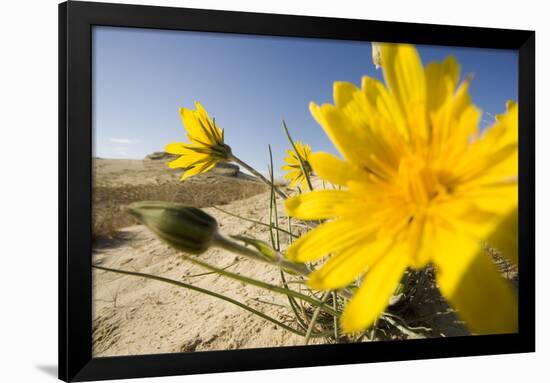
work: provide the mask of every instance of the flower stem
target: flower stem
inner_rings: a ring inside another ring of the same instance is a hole
[[[276,259],[272,262],[267,259],[255,250],[230,240],[218,233],[214,235],[213,244],[226,250],[246,256],[257,260],[271,264],[275,264],[282,269],[290,270],[302,276],[307,276],[310,272],[308,268],[304,264],[300,264],[287,261],[279,251],[275,251]]]
[[[264,176],[249,165],[244,162],[234,155],[232,153],[229,158],[229,160],[235,162],[243,167],[253,174],[256,177],[269,186],[274,188],[275,191],[281,198],[286,199],[289,197],[277,187],[274,185],[266,178]]]
[[[239,244],[230,240],[219,233],[215,233],[213,239],[213,245],[235,253],[243,255],[253,259],[277,266],[283,270],[287,271],[291,271],[305,277],[307,277],[311,271],[309,269],[305,264],[290,262],[284,258],[284,257],[280,252],[273,249],[276,257],[276,259],[272,261],[267,259],[257,251]],[[339,291],[341,295],[349,299],[353,296],[346,288]]]

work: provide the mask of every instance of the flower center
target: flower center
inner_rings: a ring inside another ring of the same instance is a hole
[[[404,198],[407,203],[415,206],[416,208],[425,209],[449,195],[451,191],[451,187],[443,182],[437,171],[429,166],[425,160],[417,156],[402,159],[400,163],[397,178],[398,186]]]

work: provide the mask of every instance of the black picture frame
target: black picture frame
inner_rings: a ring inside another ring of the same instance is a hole
[[[282,368],[481,355],[535,352],[535,237],[535,143],[535,32],[531,31],[311,17],[178,8],[69,1],[59,4],[59,378],[66,381],[79,381]],[[94,25],[283,36],[309,37],[331,39],[376,41],[518,50],[519,63],[519,264],[519,331],[515,334],[474,336],[370,343],[304,346],[226,351],[92,358],[92,340],[91,195],[92,143],[91,30]]]

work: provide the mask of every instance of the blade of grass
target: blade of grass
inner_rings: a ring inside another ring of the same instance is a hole
[[[162,277],[154,275],[130,271],[115,269],[93,265],[92,267],[100,270],[122,274],[146,278],[166,283],[196,291],[225,301],[233,304],[281,327],[288,331],[301,336],[305,336],[306,334],[287,325],[261,312],[250,307],[245,304],[218,293],[185,283]],[[310,334],[310,336],[323,336],[323,334]]]
[[[302,318],[301,315],[298,304],[294,298],[290,296],[287,296],[290,306],[294,314],[299,325],[306,331],[308,327]],[[289,236],[288,238],[289,242],[289,246],[292,242],[293,237],[292,232],[291,221],[291,217],[288,217],[288,230]],[[287,282],[283,271],[280,269],[280,274],[283,285],[285,288],[290,289]]]
[[[288,309],[288,306],[281,304],[276,303],[263,300],[259,298],[251,298],[251,300],[256,302],[265,304],[269,305],[283,308]]]
[[[307,330],[307,326],[308,327],[302,318],[298,309],[299,307],[297,303],[293,297],[287,295],[287,299],[299,325],[305,330]],[[284,275],[284,272],[281,270],[280,272],[283,285],[285,288],[290,289],[288,286],[286,279]]]
[[[268,228],[271,226],[269,224],[259,221],[245,217],[240,216],[236,214],[223,209],[215,206],[213,208],[222,212],[226,214],[237,218],[246,221],[260,225]],[[295,238],[299,237],[284,229],[278,228],[276,229],[286,234]]]
[[[306,346],[308,344],[313,333],[313,330],[319,314],[320,312],[320,307],[317,307],[314,312],[310,323],[305,336],[305,342]],[[324,304],[330,294],[330,292],[326,292],[322,298],[321,302]]]
[[[293,290],[274,285],[235,273],[220,269],[195,257],[193,257],[183,254],[180,255],[185,259],[208,270],[214,271],[223,276],[248,284],[274,292],[286,295],[289,295],[309,303],[317,307],[321,307],[323,310],[332,315],[339,315],[339,313],[335,311],[330,307],[315,298],[299,293]]]
[[[210,272],[206,272],[197,274],[190,275],[186,275],[183,277],[187,279],[189,278],[193,278],[208,275],[214,274],[217,272],[211,271]],[[237,264],[238,262],[238,261],[220,269],[225,270]]]
[[[280,252],[280,241],[278,219],[277,203],[274,190],[274,177],[273,170],[274,172],[273,163],[273,159],[271,147],[272,146],[268,145],[270,160],[270,165],[269,170],[271,181],[272,189],[271,193],[271,197],[273,201],[274,219],[274,226],[276,230],[276,245],[275,249]]]
[[[275,238],[273,230],[273,188],[271,188],[270,194],[269,215],[269,228],[270,238],[272,245],[274,249],[278,246],[276,246]]]

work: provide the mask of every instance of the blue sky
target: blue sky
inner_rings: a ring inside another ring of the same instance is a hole
[[[96,26],[93,30],[93,130],[94,156],[106,158],[143,158],[146,154],[163,150],[166,143],[185,140],[185,132],[178,113],[178,107],[194,108],[194,102],[198,100],[225,130],[226,142],[232,147],[235,154],[261,171],[265,171],[268,161],[268,143],[272,146],[276,168],[280,167],[289,144],[284,134],[281,121],[285,120],[294,138],[308,142],[314,151],[322,150],[336,153],[331,143],[309,113],[308,105],[311,100],[319,103],[332,102],[332,85],[334,81],[348,81],[359,85],[363,74],[382,79],[382,70],[376,70],[372,62],[370,42],[363,42],[174,31]],[[469,73],[474,75],[471,91],[474,102],[485,111],[482,124],[488,125],[496,113],[502,113],[507,99],[517,100],[517,53],[513,51],[452,47],[417,46],[424,63],[454,55],[460,62],[463,76]]]

